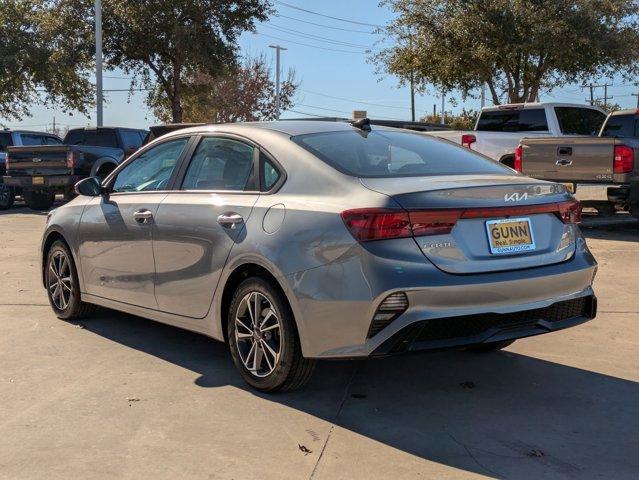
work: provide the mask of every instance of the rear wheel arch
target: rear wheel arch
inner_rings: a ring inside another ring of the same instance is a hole
[[[261,265],[254,263],[245,263],[236,267],[228,277],[225,282],[220,305],[220,319],[224,340],[228,343],[228,336],[227,317],[234,293],[240,284],[248,278],[255,277],[263,279],[279,291],[288,305],[288,308],[293,312],[289,298],[281,284],[273,274],[268,269]],[[297,324],[297,318],[293,315],[295,319],[295,324]]]
[[[118,165],[114,159],[107,157],[98,160],[93,166],[91,170],[91,176],[98,176],[102,179],[105,179]]]
[[[42,281],[45,286],[45,277],[44,273],[47,266],[47,259],[49,251],[52,245],[58,240],[59,240],[66,244],[67,248],[71,251],[68,243],[62,234],[56,230],[52,230],[52,231],[48,233],[42,247],[41,269],[42,275]]]

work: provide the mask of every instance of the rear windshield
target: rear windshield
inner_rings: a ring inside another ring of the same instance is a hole
[[[62,142],[54,137],[45,135],[31,134],[25,134],[20,134],[23,146],[31,146],[54,145],[59,144]]]
[[[118,144],[116,134],[113,129],[105,129],[91,130],[80,129],[76,130],[70,130],[65,137],[64,143],[68,145],[83,145],[118,148]]]
[[[511,169],[467,149],[446,141],[433,138],[422,134],[380,130],[367,133],[353,130],[309,134],[292,137],[293,141],[341,172],[358,177],[389,177],[469,174],[512,173]]]
[[[609,118],[603,129],[601,135],[608,137],[639,137],[639,118],[635,115],[611,115]]]
[[[530,109],[507,109],[492,111],[483,111],[480,115],[476,130],[480,131],[505,132],[548,131],[548,127],[544,108],[532,108]]]
[[[602,125],[606,118],[606,114],[593,109],[574,107],[555,107],[555,112],[562,134],[567,135],[575,135],[594,136],[598,134]]]

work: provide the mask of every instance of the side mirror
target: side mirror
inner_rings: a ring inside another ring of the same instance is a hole
[[[102,190],[99,178],[97,177],[88,177],[76,183],[74,189],[76,194],[83,196],[95,197],[102,194]]]

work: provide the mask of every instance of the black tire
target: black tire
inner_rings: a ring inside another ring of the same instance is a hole
[[[15,193],[13,189],[9,186],[0,182],[0,210],[6,210],[12,207],[14,203],[15,199]]]
[[[73,258],[66,244],[60,240],[56,240],[51,246],[47,253],[44,276],[49,302],[57,317],[66,320],[76,320],[84,318],[94,313],[97,307],[93,305],[81,301],[78,277]],[[65,296],[65,301],[61,301],[59,296],[56,296],[56,287],[61,292],[68,295],[68,300]],[[64,263],[62,259],[66,260],[67,269],[63,268]],[[58,266],[57,270],[62,273],[60,275],[56,274],[56,265]]]
[[[467,350],[479,353],[495,351],[503,349],[513,344],[517,340],[507,340],[505,341],[497,342],[481,344],[474,345],[467,347]]]
[[[257,277],[251,277],[242,282],[234,293],[228,313],[228,341],[232,359],[246,383],[258,390],[265,392],[288,391],[298,389],[307,383],[314,369],[315,361],[302,356],[299,338],[293,315],[286,300],[280,292],[264,279]],[[259,302],[258,325],[265,325],[263,332],[258,326],[258,331],[244,319],[252,318],[248,304],[257,296]],[[253,373],[245,364],[252,364],[255,368],[257,355],[261,351],[259,364]],[[250,361],[252,348],[268,342],[268,345],[257,347],[254,360]],[[280,349],[278,358],[270,354],[268,348],[273,352],[278,345]],[[236,317],[242,318],[241,322],[248,328],[236,323]],[[275,320],[268,311],[274,309]],[[236,333],[249,338],[238,339]],[[273,332],[272,336],[264,337],[268,332]],[[267,316],[272,319],[265,324]],[[273,327],[274,323],[279,323],[279,327]],[[247,332],[253,332],[252,336]]]
[[[47,210],[53,205],[55,198],[54,193],[44,192],[38,192],[28,191],[23,193],[23,197],[25,202],[30,209],[37,211]]]

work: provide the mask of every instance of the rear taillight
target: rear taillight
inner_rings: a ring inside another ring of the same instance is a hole
[[[614,147],[614,151],[613,172],[617,174],[628,173],[632,172],[634,168],[634,150],[628,146],[622,145],[618,145]]]
[[[408,211],[396,209],[355,209],[342,212],[341,216],[346,226],[356,240],[363,242],[374,240],[425,236],[446,234],[450,233],[460,219],[496,218],[549,213],[555,214],[564,224],[576,224],[581,222],[581,203],[576,200],[570,200],[565,202],[526,206],[427,210],[414,210]]]
[[[461,138],[461,145],[468,148],[472,148],[472,144],[476,142],[476,136],[472,134],[463,134]]]
[[[519,144],[515,150],[514,157],[514,162],[513,167],[516,171],[521,172],[523,171],[523,146]]]
[[[68,151],[66,155],[66,166],[71,169],[75,167],[78,157],[78,152],[74,151]]]
[[[5,171],[7,171],[8,173],[10,161],[10,156],[8,152],[7,152],[5,156]]]
[[[365,208],[361,209],[348,210],[341,213],[341,217],[349,230],[356,240],[361,241],[366,241],[382,239],[410,237],[412,233],[408,214],[405,210]]]

